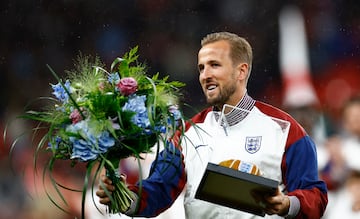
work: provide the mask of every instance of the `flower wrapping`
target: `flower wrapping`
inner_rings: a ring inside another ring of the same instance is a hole
[[[125,212],[131,204],[131,193],[119,178],[119,160],[131,156],[140,159],[140,154],[150,152],[155,145],[163,144],[166,148],[168,140],[172,138],[175,132],[182,129],[184,122],[183,116],[179,108],[180,89],[184,84],[177,81],[168,82],[168,76],[160,79],[158,73],[151,77],[146,75],[146,65],[138,63],[137,46],[128,52],[121,58],[116,58],[108,71],[97,56],[92,61],[90,56],[79,56],[74,70],[67,71],[67,78],[62,79],[48,66],[53,75],[57,80],[57,84],[51,84],[55,98],[49,98],[52,104],[42,111],[28,111],[20,117],[40,122],[42,125],[37,126],[34,130],[45,128],[47,130],[36,149],[37,151],[46,150],[52,152],[47,170],[51,171],[54,163],[60,160],[71,160],[73,166],[80,162],[86,163],[86,176],[83,189],[82,217],[84,217],[85,196],[92,170],[96,166],[94,179],[99,176],[101,170],[105,168],[108,176],[112,179],[116,187],[116,191],[111,196],[112,203],[109,209],[110,213]]]

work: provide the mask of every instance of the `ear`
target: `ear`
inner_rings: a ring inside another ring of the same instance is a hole
[[[246,79],[248,75],[248,72],[249,68],[248,70],[249,65],[246,63],[239,63],[237,66],[238,75],[238,79],[241,80],[246,80]]]

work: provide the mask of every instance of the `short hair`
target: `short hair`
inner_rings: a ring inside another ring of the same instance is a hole
[[[227,32],[218,32],[214,33],[211,33],[205,36],[201,41],[201,45],[202,47],[208,44],[219,41],[224,40],[230,43],[230,58],[231,58],[234,65],[240,62],[245,62],[248,64],[249,68],[248,77],[249,77],[252,67],[253,54],[251,45],[249,43],[246,39],[237,35],[233,33]]]

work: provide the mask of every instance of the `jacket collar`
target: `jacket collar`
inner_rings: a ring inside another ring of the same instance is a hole
[[[243,97],[238,103],[233,110],[232,109],[229,113],[225,114],[225,119],[228,125],[231,126],[235,125],[243,120],[248,114],[253,108],[255,104],[256,101],[252,98],[246,93]],[[218,108],[214,107],[213,106],[213,110],[215,117],[216,121],[218,121],[222,112]],[[221,122],[222,127],[224,124],[224,118]],[[236,108],[239,108],[244,110],[238,110]]]

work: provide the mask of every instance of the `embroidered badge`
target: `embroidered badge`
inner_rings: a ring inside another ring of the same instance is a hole
[[[261,142],[262,136],[256,136],[252,137],[246,137],[245,147],[246,151],[252,154],[257,152],[260,148],[261,146]]]

